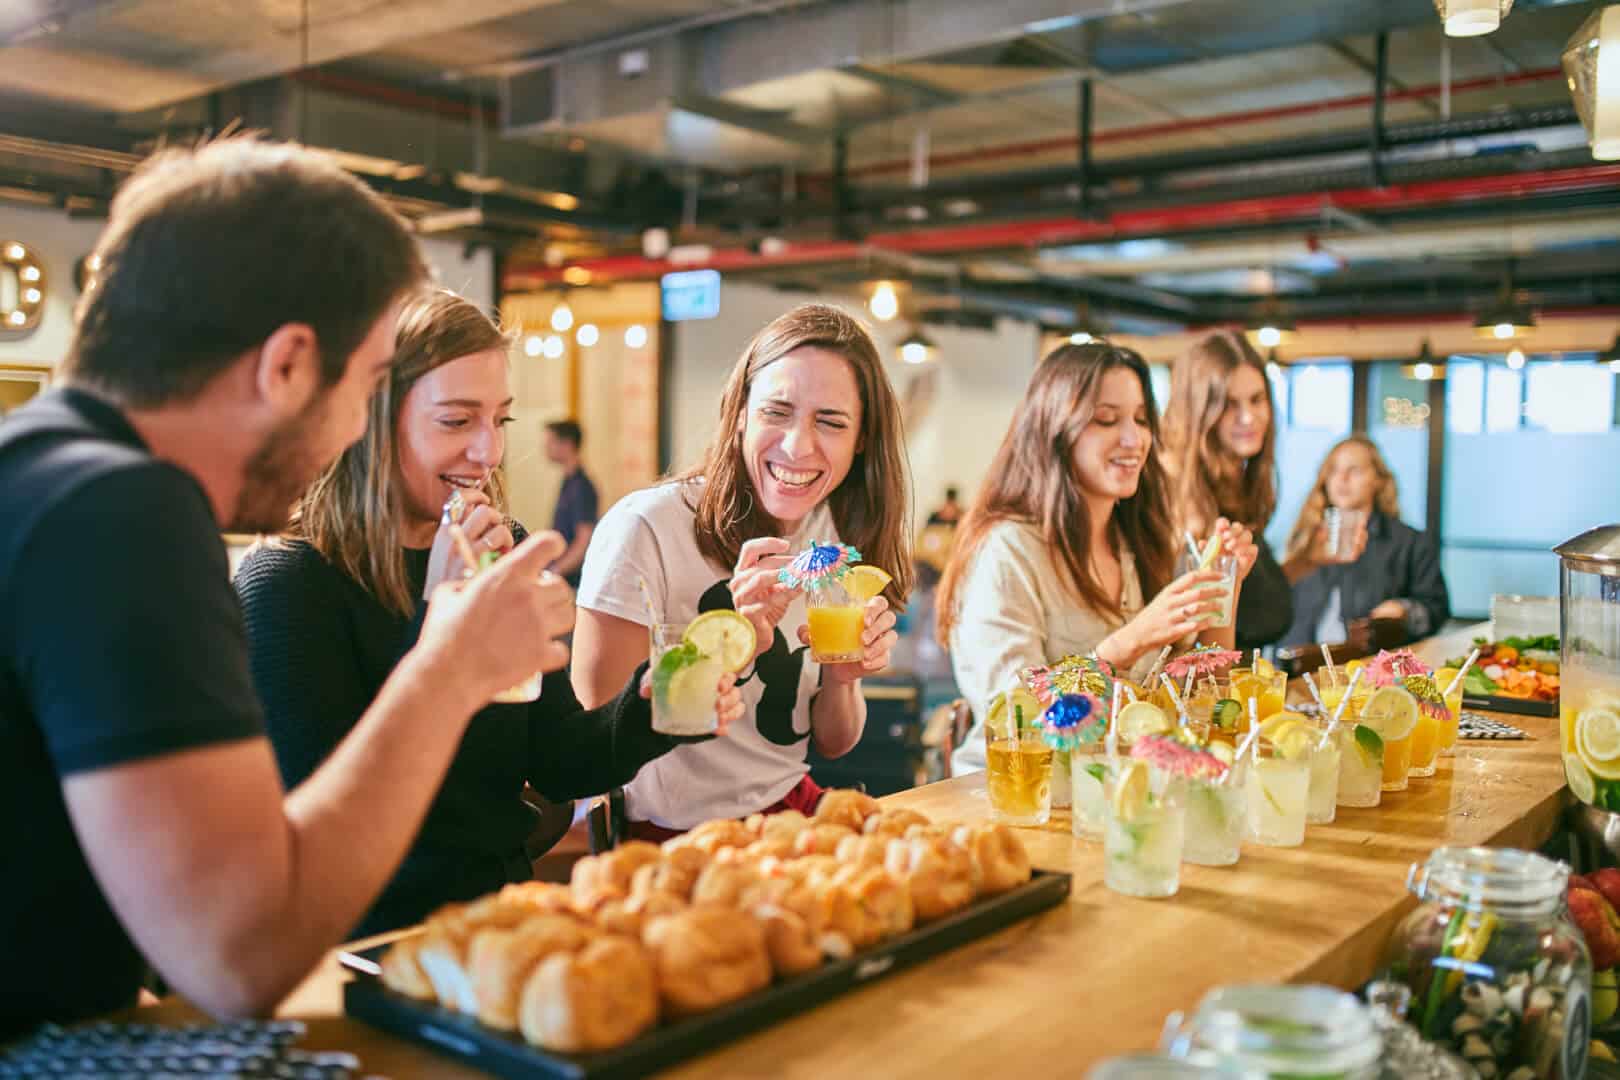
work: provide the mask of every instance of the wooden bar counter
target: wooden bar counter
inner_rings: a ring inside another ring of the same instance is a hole
[[[1555,719],[1503,717],[1532,734],[1530,741],[1462,742],[1430,779],[1414,779],[1406,792],[1385,793],[1379,808],[1340,809],[1334,824],[1309,827],[1303,847],[1282,849],[1245,845],[1239,864],[1221,869],[1183,865],[1180,893],[1163,901],[1115,895],[1104,887],[1101,844],[1072,838],[1067,813],[1059,810],[1048,828],[1021,830],[1036,865],[1074,875],[1069,903],[699,1058],[665,1075],[684,1077],[915,1077],[1080,1075],[1100,1057],[1154,1047],[1167,1013],[1191,1007],[1213,986],[1244,981],[1323,982],[1354,990],[1374,973],[1393,927],[1414,902],[1404,887],[1408,866],[1445,845],[1539,846],[1551,835],[1566,797]],[[466,1077],[482,1075],[340,1016],[340,974],[330,958],[283,1007],[280,1014],[309,1020],[308,1046],[357,1052],[367,1073],[407,1076]],[[889,797],[884,804],[914,808],[938,819],[984,820],[989,812],[982,774],[938,783]],[[1419,651],[1430,664],[1466,652],[1472,630],[1429,641]],[[139,1019],[195,1018],[182,1004],[171,1002],[139,1012]]]

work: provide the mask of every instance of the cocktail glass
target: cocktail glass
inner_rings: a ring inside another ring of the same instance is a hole
[[[1080,838],[1099,839],[1104,835],[1107,815],[1106,758],[1101,742],[1085,745],[1070,752],[1071,800],[1071,826],[1073,835]]]
[[[653,673],[651,702],[652,712],[651,726],[654,731],[674,735],[702,735],[714,732],[718,726],[716,707],[719,681],[725,670],[719,659],[695,651],[696,647],[685,642],[684,637],[689,623],[659,623],[650,627],[650,660]],[[691,649],[695,653],[678,666],[666,662],[665,657],[673,651]]]
[[[1250,838],[1261,845],[1284,847],[1297,846],[1304,841],[1312,753],[1307,743],[1290,757],[1263,737],[1257,745],[1257,757],[1249,764],[1246,788],[1248,795]]]
[[[1342,766],[1342,750],[1336,732],[1335,737],[1323,743],[1319,738],[1310,758],[1306,819],[1308,824],[1326,824],[1334,821]],[[1313,734],[1317,736],[1325,729],[1325,723],[1317,726]]]
[[[1411,761],[1408,776],[1429,777],[1434,775],[1443,736],[1441,719],[1420,707],[1410,739],[1411,747]]]
[[[1172,897],[1179,889],[1179,869],[1183,848],[1185,817],[1179,794],[1163,772],[1129,760],[1111,764],[1104,842],[1106,887],[1125,895],[1146,898]],[[1150,779],[1148,796],[1139,800],[1121,800],[1118,787],[1124,774],[1132,765],[1147,769]]]
[[[1208,866],[1230,865],[1239,861],[1241,845],[1248,833],[1247,796],[1241,772],[1229,779],[1213,780],[1186,780],[1183,796],[1185,811],[1183,858],[1189,863]]]
[[[865,605],[849,595],[839,582],[830,580],[805,590],[811,658],[818,663],[827,664],[858,662],[864,657]]]
[[[1024,717],[1025,726],[1020,726],[1018,709],[1003,709],[998,722],[986,725],[986,783],[994,819],[1005,824],[1023,826],[1040,826],[1050,821],[1054,749],[1045,743],[1040,730],[1033,725],[1034,717]]]

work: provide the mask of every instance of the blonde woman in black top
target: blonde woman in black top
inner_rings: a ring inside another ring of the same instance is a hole
[[[355,723],[395,663],[414,641],[426,597],[439,582],[462,571],[441,519],[452,495],[466,507],[460,525],[476,551],[507,552],[524,534],[505,514],[500,466],[512,402],[507,373],[508,340],[479,308],[449,292],[427,293],[405,307],[398,322],[394,369],[371,403],[366,433],[303,495],[286,538],[250,551],[235,577],[248,624],[253,678],[264,701],[267,726],[284,779],[291,786],[312,771]],[[545,676],[540,698],[531,704],[491,704],[473,718],[412,849],[358,932],[372,933],[418,921],[444,902],[471,898],[532,874],[524,844],[535,819],[520,797],[525,782],[555,801],[594,795],[629,781],[643,765],[686,740],[651,731],[644,663],[602,708],[583,710],[564,670]],[[722,679],[719,713],[722,729],[742,711],[729,674]]]

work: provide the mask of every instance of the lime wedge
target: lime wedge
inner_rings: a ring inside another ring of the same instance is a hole
[[[1221,545],[1219,536],[1211,536],[1207,542],[1200,556],[1197,570],[1202,571],[1210,569],[1220,552]]]
[[[732,610],[713,610],[700,615],[689,624],[683,638],[685,644],[693,646],[704,655],[715,658],[729,671],[739,671],[754,658],[757,644],[756,631],[749,620]]]
[[[857,564],[849,569],[840,581],[846,593],[854,600],[863,603],[880,594],[892,581],[891,575],[877,567],[865,564]]]

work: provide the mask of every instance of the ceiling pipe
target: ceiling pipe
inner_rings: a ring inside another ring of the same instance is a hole
[[[1320,115],[1324,113],[1371,108],[1376,96],[1370,93],[1297,104],[1179,120],[1097,132],[1092,137],[1095,145],[1175,135],[1224,127]],[[929,157],[929,171],[1014,157],[1077,152],[1078,136],[1068,135],[1047,139],[1005,144],[975,150],[941,153]],[[1563,72],[1556,66],[1507,75],[1483,77],[1451,83],[1451,95],[1563,79]],[[912,162],[893,159],[849,168],[849,179],[860,179],[872,176],[903,174],[910,170]],[[1442,96],[1446,87],[1437,83],[1385,93],[1385,105]],[[831,181],[828,173],[801,174],[801,182]]]
[[[937,253],[1036,248],[1074,243],[1171,234],[1202,229],[1317,220],[1325,210],[1372,211],[1448,206],[1502,197],[1521,198],[1542,194],[1593,191],[1620,187],[1620,165],[1593,166],[1392,184],[1382,188],[1360,188],[1121,211],[1083,222],[1072,216],[869,235],[864,242],[832,241],[787,244],[782,251],[767,256],[741,248],[716,250],[700,262],[679,264],[636,256],[614,256],[577,263],[599,280],[647,279],[672,270],[708,267],[724,271],[837,262],[859,258],[873,250],[904,253]],[[516,262],[509,268],[504,287],[514,290],[539,288],[562,281],[563,269]]]

